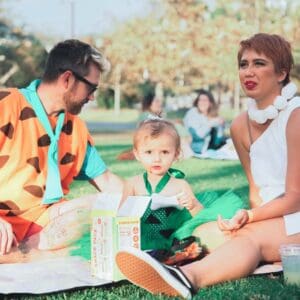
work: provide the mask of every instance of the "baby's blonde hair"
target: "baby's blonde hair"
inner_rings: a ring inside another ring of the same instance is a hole
[[[163,133],[167,133],[174,137],[175,147],[177,152],[179,153],[180,151],[180,137],[175,127],[172,123],[168,121],[163,119],[158,118],[156,119],[148,119],[142,122],[141,122],[134,135],[133,140],[133,145],[136,150],[137,148],[139,143],[141,142],[142,138],[148,137],[155,138],[162,134]]]

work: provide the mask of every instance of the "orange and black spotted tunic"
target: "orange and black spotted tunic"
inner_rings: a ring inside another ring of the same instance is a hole
[[[40,231],[42,227],[46,225],[48,221],[47,209],[50,205],[42,205],[41,201],[44,195],[47,176],[47,158],[50,139],[44,128],[38,119],[33,108],[18,89],[2,89],[0,92],[0,218],[7,220],[13,227],[14,233],[19,241],[30,235]],[[88,141],[92,143],[91,138],[86,127],[85,123],[76,116],[66,113],[58,144],[59,151],[58,156],[58,162],[62,188],[64,195],[68,193],[70,184],[79,173],[84,160]],[[55,127],[57,117],[50,117],[51,127]]]

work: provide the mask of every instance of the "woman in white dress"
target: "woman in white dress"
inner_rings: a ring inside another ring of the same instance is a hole
[[[300,97],[296,97],[296,86],[290,82],[289,74],[293,64],[293,60],[290,44],[280,36],[260,33],[240,42],[240,49],[238,53],[239,73],[241,85],[245,93],[249,98],[248,112],[244,112],[233,121],[231,129],[231,135],[249,183],[249,191],[250,210],[239,210],[233,218],[229,220],[219,219],[217,223],[219,229],[225,233],[226,241],[214,249],[203,259],[178,268],[171,268],[161,264],[144,252],[130,249],[119,252],[117,256],[117,264],[129,280],[155,294],[160,293],[188,298],[200,288],[229,280],[238,279],[251,274],[260,263],[280,261],[279,248],[281,244],[300,243],[300,141],[299,137],[300,125]],[[215,224],[207,223],[198,227],[198,234],[208,232]],[[213,235],[210,230],[210,239]],[[135,268],[130,268],[131,263]]]

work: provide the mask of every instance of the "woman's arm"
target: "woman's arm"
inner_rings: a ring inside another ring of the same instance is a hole
[[[260,207],[253,210],[253,220],[257,221],[269,218],[279,217],[288,214],[300,211],[300,159],[299,155],[300,151],[300,141],[299,137],[300,125],[300,108],[294,110],[291,114],[287,124],[286,132],[287,148],[287,159],[286,188],[284,195],[273,200],[267,203]]]
[[[246,210],[240,210],[229,222],[219,219],[219,227],[223,230],[233,230],[242,227],[245,223],[264,220],[283,216],[284,215],[300,211],[300,160],[299,156],[300,146],[300,141],[298,135],[300,128],[300,109],[296,109],[291,115],[288,121],[286,132],[287,148],[287,163],[286,186],[285,194],[261,206],[251,209],[250,215]]]
[[[231,137],[247,178],[249,186],[249,202],[251,208],[257,207],[261,204],[261,199],[259,195],[257,186],[255,184],[251,173],[250,162],[250,158],[249,154],[251,143],[249,135],[249,130],[247,125],[248,119],[247,112],[245,112],[240,115],[233,121],[230,129]],[[249,216],[248,210],[242,209],[237,212],[232,219],[228,220],[223,220],[219,215],[218,222],[219,228],[222,230],[234,230],[238,229],[248,222],[253,216]]]
[[[230,131],[233,142],[243,168],[247,178],[249,186],[249,197],[250,207],[252,208],[256,207],[260,205],[262,201],[259,195],[259,191],[257,187],[254,182],[251,172],[250,165],[250,158],[249,154],[251,143],[249,138],[249,134],[247,124],[247,113],[243,113],[234,120],[231,126]]]

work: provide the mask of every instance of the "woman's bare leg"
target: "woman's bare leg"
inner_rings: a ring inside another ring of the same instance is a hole
[[[209,222],[200,226],[195,229],[192,235],[200,238],[201,244],[206,246],[210,253],[211,252],[232,238],[233,234],[229,232],[225,232],[220,230],[216,222]]]
[[[242,278],[252,273],[257,266],[261,261],[274,262],[280,260],[279,249],[280,244],[289,243],[300,243],[300,233],[289,236],[286,235],[283,218],[277,218],[258,222],[250,223],[235,233],[232,238],[214,250],[206,257],[199,261],[183,266],[182,270],[194,285],[198,288],[230,280]]]

